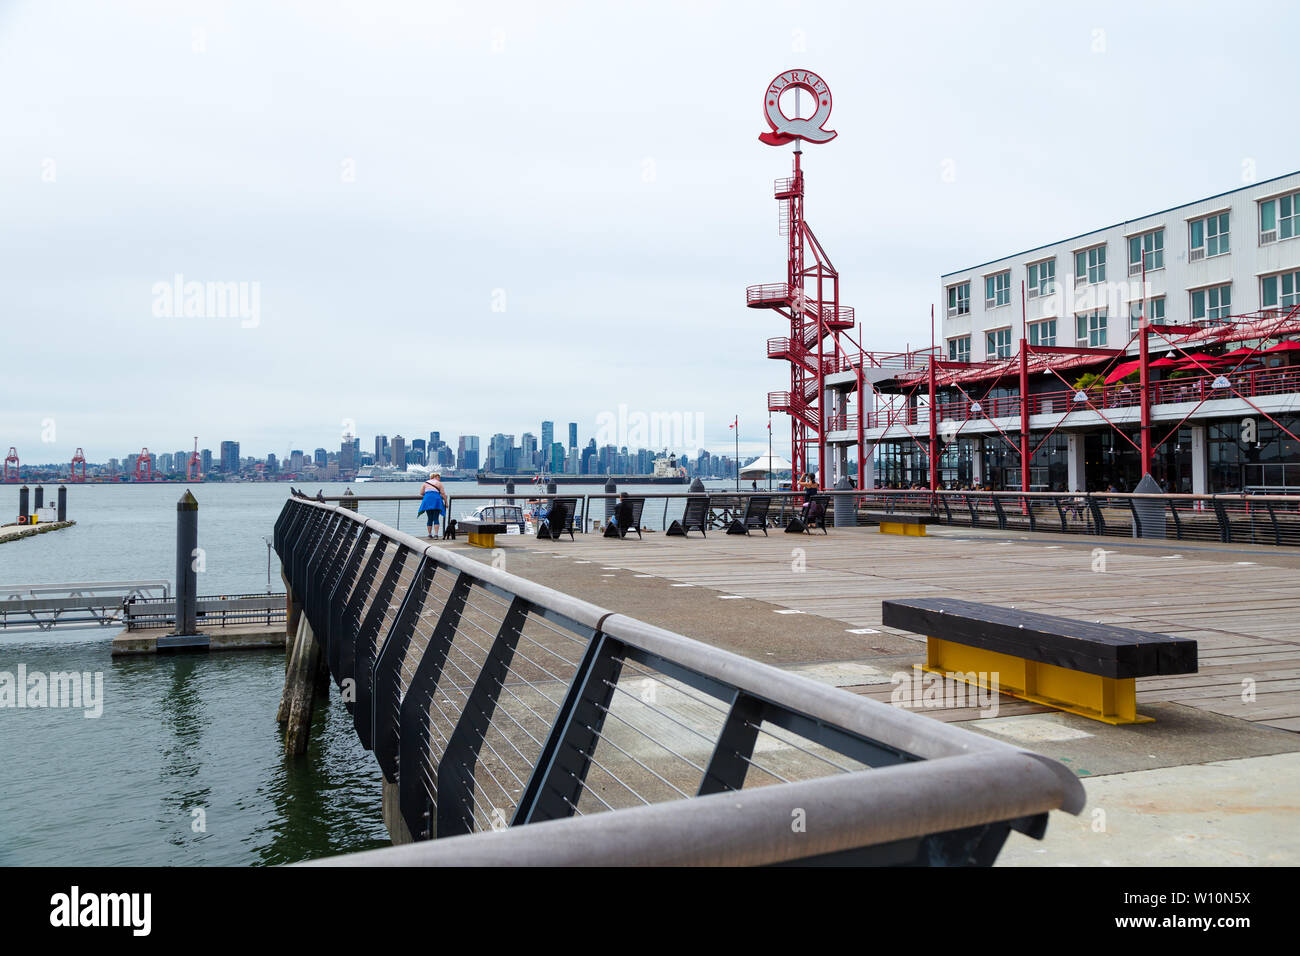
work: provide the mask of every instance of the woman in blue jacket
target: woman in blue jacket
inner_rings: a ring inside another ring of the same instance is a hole
[[[428,538],[441,537],[440,523],[443,513],[446,508],[445,495],[439,472],[431,472],[429,477],[421,487],[422,499],[418,514],[426,514]],[[435,529],[439,529],[439,534],[435,536]]]

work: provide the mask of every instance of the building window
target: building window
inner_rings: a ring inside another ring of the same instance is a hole
[[[1104,347],[1107,343],[1107,309],[1076,314],[1077,343],[1081,346],[1096,347]]]
[[[1010,300],[1010,270],[986,277],[986,297],[985,308],[992,308],[1009,304]]]
[[[961,362],[970,362],[971,340],[970,335],[954,338],[948,340],[948,353],[950,361]]]
[[[947,290],[948,296],[947,313],[948,317],[967,315],[970,311],[970,282],[965,282],[953,286],[949,286]]]
[[[1294,307],[1300,304],[1300,271],[1264,277],[1261,281],[1261,305],[1265,308]]]
[[[1189,261],[1198,261],[1205,258],[1229,253],[1229,213],[1225,212],[1190,222]]]
[[[1229,316],[1231,309],[1231,284],[1196,290],[1191,293],[1192,307],[1191,312],[1193,320],[1201,320],[1220,321],[1225,319]]]
[[[1006,328],[988,331],[986,339],[986,358],[1009,358],[1011,354],[1011,332],[1010,327]]]
[[[1027,297],[1032,298],[1055,294],[1055,260],[1051,259],[1041,262],[1030,264],[1028,268]]]
[[[1102,245],[1075,253],[1076,277],[1076,285],[1083,284],[1094,284],[1106,281],[1106,247]]]
[[[1164,325],[1166,314],[1166,299],[1163,295],[1146,301],[1146,307],[1148,315],[1148,324]],[[1138,331],[1143,308],[1143,302],[1139,300],[1130,304],[1130,333]]]
[[[1040,346],[1054,346],[1056,342],[1056,319],[1033,323],[1028,325],[1028,340],[1031,345]]]
[[[1164,229],[1160,228],[1139,236],[1129,237],[1129,263],[1128,272],[1130,276],[1140,274],[1144,271],[1153,271],[1163,268],[1164,236]]]
[[[1300,233],[1300,192],[1260,202],[1260,224],[1259,241],[1261,245],[1293,237]]]

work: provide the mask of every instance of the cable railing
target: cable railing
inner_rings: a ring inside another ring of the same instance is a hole
[[[1051,809],[1079,813],[1085,797],[1077,778],[1060,763],[987,737],[754,661],[585,602],[408,535],[340,505],[295,498],[285,503],[273,539],[293,595],[319,641],[362,744],[373,751],[395,798],[396,821],[414,843],[320,862],[345,864],[768,864],[784,862],[990,864],[1012,829],[1041,838]]]

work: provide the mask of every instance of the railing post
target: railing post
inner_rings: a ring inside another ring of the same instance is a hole
[[[395,551],[371,603],[364,621],[358,630],[354,642],[352,674],[356,681],[356,699],[352,714],[355,729],[364,747],[372,750],[373,742],[371,731],[373,666],[375,655],[375,644],[380,635],[380,628],[391,605],[398,580],[408,558],[413,552],[394,542]]]
[[[459,572],[451,587],[437,622],[401,703],[398,731],[398,761],[397,770],[400,813],[415,840],[431,839],[436,835],[435,805],[421,782],[426,776],[432,781],[435,775],[429,744],[429,706],[441,677],[472,582],[468,575]]]
[[[399,611],[377,655],[372,669],[370,719],[371,747],[387,780],[395,780],[397,776],[397,755],[398,709],[400,705],[400,674],[419,617],[422,612],[437,569],[437,563],[425,553],[420,559]]]
[[[582,790],[597,740],[621,670],[623,645],[598,631],[592,637],[520,801],[512,824],[524,824],[572,816]]]
[[[732,699],[726,720],[700,783],[697,796],[742,789],[763,717],[764,702],[736,690]]]
[[[487,733],[511,664],[523,626],[532,605],[524,599],[516,596],[512,599],[468,696],[439,763],[437,777],[438,802],[436,831],[439,837],[472,832],[472,810],[468,817],[461,810],[461,806],[474,804],[474,773],[482,744]]]

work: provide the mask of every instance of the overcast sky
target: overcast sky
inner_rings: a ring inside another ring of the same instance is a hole
[[[1282,3],[895,4],[767,3],[151,3],[0,0],[0,310],[0,441],[30,463],[65,460],[81,445],[90,461],[239,440],[245,455],[337,446],[346,419],[370,448],[375,432],[408,436],[540,432],[540,420],[578,421],[584,444],[603,410],[701,414],[707,447],[729,449],[734,414],[752,453],[766,450],[766,392],[787,387],[787,366],[765,358],[764,339],[784,332],[777,316],[743,307],[746,284],[785,279],[771,180],[788,174],[791,149],[761,145],[763,92],[774,75],[793,66],[817,71],[833,90],[835,141],[806,148],[807,217],[835,263],[868,349],[928,345],[940,274],[1300,168],[1295,6]],[[257,297],[257,320],[167,313],[157,287],[184,281],[241,283]],[[778,449],[788,447],[788,420],[775,416]]]

